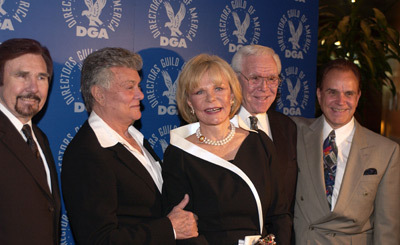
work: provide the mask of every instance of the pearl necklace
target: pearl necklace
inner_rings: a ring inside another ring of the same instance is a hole
[[[196,136],[199,140],[202,143],[211,145],[215,146],[219,146],[227,144],[230,140],[231,141],[235,134],[235,127],[233,123],[232,122],[230,123],[231,129],[230,133],[224,138],[225,139],[214,141],[215,140],[211,140],[202,135],[200,131],[200,127],[198,128],[196,132]]]

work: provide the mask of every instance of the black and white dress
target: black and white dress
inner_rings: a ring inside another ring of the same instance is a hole
[[[263,131],[251,131],[242,143],[234,159],[227,161],[199,147],[184,138],[192,134],[199,126],[198,122],[175,129],[171,131],[171,144],[167,149],[164,156],[163,173],[164,184],[163,189],[163,201],[167,211],[180,202],[185,193],[189,194],[191,200],[185,209],[194,212],[198,217],[199,237],[179,242],[194,244],[238,244],[238,240],[250,235],[265,235],[272,232],[284,231],[292,226],[288,213],[288,209],[280,199],[280,192],[276,187],[276,178],[274,174],[276,154],[273,143]]]

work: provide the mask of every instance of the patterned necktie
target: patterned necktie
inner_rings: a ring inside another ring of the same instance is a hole
[[[249,117],[251,126],[250,128],[253,130],[258,130],[258,125],[257,127],[258,119],[256,116],[251,116]]]
[[[324,171],[325,183],[327,199],[330,207],[331,207],[332,199],[332,195],[334,187],[335,181],[336,170],[337,162],[337,157],[338,151],[337,146],[335,140],[335,132],[333,129],[325,140],[323,144],[323,153]]]

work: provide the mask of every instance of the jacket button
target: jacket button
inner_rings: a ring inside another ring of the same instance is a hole
[[[311,226],[310,225],[309,230],[313,231],[315,229],[313,228],[315,227]]]
[[[52,207],[50,207],[48,208],[49,212],[54,212],[54,208]]]
[[[368,192],[364,192],[363,195],[364,196],[368,196]]]
[[[304,199],[302,195],[300,198],[301,201],[304,201]]]

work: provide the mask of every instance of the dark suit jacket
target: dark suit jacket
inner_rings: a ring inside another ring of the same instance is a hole
[[[323,172],[322,133],[325,120],[322,116],[316,119],[293,118],[296,122],[298,129],[298,152],[299,174],[296,198],[294,225],[296,233],[296,244],[400,244],[400,156],[399,145],[392,141],[363,127],[356,120],[354,135],[337,201],[332,213],[326,198]]]
[[[274,145],[275,145],[279,163],[279,171],[278,175],[289,203],[290,203],[292,214],[293,216],[294,208],[296,190],[297,174],[298,174],[297,157],[296,144],[297,146],[297,131],[295,123],[288,117],[278,112],[271,109],[267,112],[271,129],[273,140]]]
[[[50,172],[52,183],[52,194],[45,179],[39,177],[44,171],[39,167],[42,163],[36,158],[23,138],[8,118],[0,111],[0,218],[0,244],[42,244],[47,245],[59,243],[60,227],[60,196],[55,165],[47,139],[43,132],[33,124],[33,130],[46,158]]]
[[[77,244],[175,244],[172,224],[166,216],[162,217],[161,195],[149,173],[141,163],[120,143],[110,148],[102,148],[94,132],[87,121],[79,131],[68,146],[64,156],[61,176],[63,195],[73,234]],[[160,160],[145,140],[145,146],[155,159]]]
[[[280,183],[281,189],[285,194],[287,201],[291,208],[291,213],[293,217],[297,177],[298,168],[297,165],[297,153],[296,149],[297,139],[297,131],[295,123],[288,117],[277,111],[271,109],[267,112],[273,140],[276,150],[278,158],[278,170],[276,174]],[[245,122],[245,118],[240,118],[239,122],[240,126],[246,129],[250,128]]]
[[[294,217],[294,209],[296,189],[297,177],[298,171],[296,143],[297,145],[297,131],[295,123],[287,116],[270,108],[267,112],[273,140],[277,153],[278,169],[276,173],[282,193],[285,193],[289,207],[290,205],[291,216]],[[244,122],[243,118],[239,125],[245,128],[249,128]],[[294,242],[294,235],[291,235],[292,245]]]

